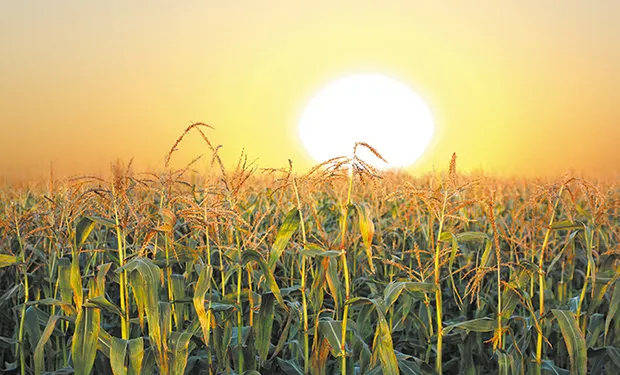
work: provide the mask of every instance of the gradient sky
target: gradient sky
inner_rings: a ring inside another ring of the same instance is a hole
[[[464,2],[396,1],[105,1],[0,1],[0,179],[33,179],[48,176],[51,162],[56,176],[107,172],[112,161],[134,159],[135,170],[162,169],[165,155],[187,125],[199,120],[217,128],[208,134],[213,143],[224,145],[221,154],[226,164],[234,165],[242,148],[263,167],[284,167],[290,157],[301,172],[313,164],[297,136],[297,124],[303,107],[320,88],[334,79],[352,73],[384,73],[409,85],[430,105],[438,129],[425,155],[408,170],[416,173],[447,166],[452,152],[457,152],[459,170],[479,169],[498,174],[556,175],[572,170],[594,176],[618,176],[620,161],[620,1],[470,1]],[[180,167],[202,153],[208,165],[208,152],[197,134],[192,135],[172,159]]]

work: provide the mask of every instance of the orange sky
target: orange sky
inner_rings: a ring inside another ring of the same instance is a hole
[[[358,72],[383,73],[400,80],[414,89],[430,105],[438,129],[425,155],[408,170],[416,173],[446,166],[453,151],[458,154],[459,169],[482,169],[490,173],[552,175],[572,170],[594,176],[617,176],[620,169],[620,58],[620,1],[505,2],[489,1],[450,2],[349,0],[345,1],[186,1],[182,2],[138,1],[1,1],[0,6],[0,179],[33,179],[47,176],[52,162],[57,176],[106,172],[113,160],[134,158],[135,170],[160,169],[171,145],[191,121],[203,121],[217,128],[208,135],[214,143],[224,145],[221,154],[226,163],[233,166],[242,148],[263,167],[284,167],[290,157],[302,172],[313,164],[297,136],[297,124],[303,107],[322,86],[341,76]],[[198,136],[192,135],[173,159],[179,166],[207,151]]]

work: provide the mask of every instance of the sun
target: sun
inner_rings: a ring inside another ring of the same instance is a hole
[[[350,155],[356,142],[366,142],[374,148],[387,160],[386,164],[363,147],[357,155],[377,168],[398,168],[413,164],[424,152],[433,137],[434,127],[432,114],[425,102],[408,86],[396,80],[380,74],[355,74],[338,79],[320,90],[306,106],[299,122],[299,135],[310,156],[320,163],[334,157]]]

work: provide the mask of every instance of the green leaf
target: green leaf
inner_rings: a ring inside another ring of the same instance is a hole
[[[183,275],[177,274],[171,274],[172,289],[172,293],[174,301],[181,301],[186,298],[185,289],[185,280]],[[177,329],[183,326],[183,320],[185,308],[185,304],[181,303],[176,303],[174,307],[174,319]]]
[[[2,268],[14,265],[18,263],[17,258],[16,256],[5,254],[0,254],[0,268]]]
[[[129,278],[135,301],[138,308],[139,316],[142,320],[143,311],[146,316],[148,323],[149,335],[155,351],[155,356],[161,371],[168,372],[168,362],[166,346],[167,346],[165,331],[166,326],[161,324],[161,316],[159,306],[159,292],[160,288],[163,284],[163,274],[160,268],[147,258],[137,257],[115,271],[118,273],[125,271],[129,274]]]
[[[87,218],[98,224],[105,226],[109,228],[113,228],[116,227],[116,223],[112,220],[105,218],[97,216],[88,216]]]
[[[256,348],[258,352],[261,364],[266,361],[269,350],[273,326],[275,297],[272,293],[262,295],[260,309],[258,315],[255,319],[256,319],[254,327],[256,334]]]
[[[83,307],[78,313],[75,325],[75,332],[72,341],[71,352],[73,360],[73,365],[76,375],[89,375],[93,367],[97,349],[98,336],[101,324],[100,317],[100,310],[95,308]]]
[[[210,320],[204,305],[205,303],[205,295],[210,287],[211,283],[212,267],[209,265],[205,265],[202,269],[199,274],[197,283],[195,285],[193,300],[193,305],[203,333],[203,341],[208,347],[210,332]]]
[[[101,351],[105,356],[109,358],[111,356],[110,355],[112,336],[104,330],[99,330],[99,332],[97,344],[97,350]]]
[[[486,268],[490,266],[491,258],[492,254],[493,256],[492,247],[492,243],[491,241],[487,241],[480,262],[479,267],[481,267]]]
[[[78,223],[76,227],[75,236],[75,245],[77,250],[81,249],[83,245],[94,228],[95,224],[93,220],[88,217],[83,217]]]
[[[385,304],[386,309],[389,309],[394,302],[398,299],[402,292],[405,288],[405,282],[390,282],[384,290],[384,297],[383,297]]]
[[[40,314],[45,314],[35,306],[31,306],[26,309],[25,316],[25,327],[27,334],[28,339],[31,347],[35,347],[40,340],[42,335],[41,330]]]
[[[433,368],[422,360],[418,358],[410,356],[405,356],[401,354],[403,353],[396,352],[396,356],[398,361],[398,365],[401,373],[404,375],[435,375],[436,373]]]
[[[49,319],[45,328],[37,344],[34,352],[35,374],[40,375],[44,368],[44,350],[45,346],[55,329],[56,323],[59,319],[68,320],[67,318],[56,315],[52,315]]]
[[[335,305],[339,305],[341,298],[341,291],[344,292],[341,281],[340,274],[338,273],[337,260],[333,258],[325,260],[322,265],[324,268],[327,264],[327,268],[325,274],[325,279],[329,288],[329,292],[332,296],[334,300]]]
[[[58,261],[58,281],[60,293],[60,297],[63,302],[67,304],[71,304],[72,300],[71,275],[71,264],[68,258],[60,258]]]
[[[73,294],[74,304],[77,310],[81,310],[82,305],[83,301],[83,294],[81,276],[79,262],[79,257],[77,251],[73,256],[71,263],[70,272],[70,283]]]
[[[337,357],[344,355],[342,348],[343,341],[342,340],[342,322],[329,319],[319,320],[319,330],[321,334],[328,342],[331,348],[332,354]]]
[[[608,313],[606,317],[605,324],[604,333],[605,341],[607,341],[607,336],[612,319],[615,319],[620,305],[620,285],[616,282],[611,300]]]
[[[300,366],[297,363],[290,360],[282,360],[282,359],[278,357],[277,360],[279,366],[286,375],[304,375],[304,373]]]
[[[485,318],[480,318],[457,323],[448,326],[444,328],[444,334],[447,334],[451,331],[456,328],[465,330],[467,333],[472,332],[493,332],[497,327],[497,320],[487,317],[483,317]]]
[[[585,375],[587,372],[587,351],[585,339],[572,312],[564,310],[552,309],[552,313],[558,321],[569,355],[571,366],[571,374]]]
[[[449,267],[448,265],[451,287],[452,292],[458,307],[461,309],[463,302],[461,297],[456,286],[454,279],[454,272],[452,272],[454,262],[458,253],[458,244],[457,237],[450,233],[450,235],[452,246],[449,259]]]
[[[142,337],[129,340],[128,344],[129,348],[129,375],[138,375],[142,374],[142,364],[144,356],[144,341]]]
[[[331,257],[337,257],[343,254],[343,251],[339,250],[319,250],[316,248],[312,249],[309,249],[301,250],[301,254],[305,256],[312,257],[322,257],[326,258]]]
[[[300,218],[298,208],[292,208],[287,214],[277,234],[269,256],[268,266],[270,271],[273,272],[275,268],[276,263],[280,257],[294,232],[296,231],[300,223]]]
[[[291,325],[293,318],[293,314],[290,310],[288,314],[287,320],[281,333],[277,343],[270,359],[270,361],[274,359],[273,358],[277,356],[284,347],[286,343],[288,338]]]
[[[554,230],[559,230],[584,229],[584,225],[580,223],[574,223],[569,220],[562,220],[564,221],[559,221],[555,222],[551,225],[551,229]]]
[[[367,205],[363,204],[356,204],[355,207],[357,208],[358,216],[358,220],[359,228],[361,233],[365,251],[370,268],[370,272],[373,274],[375,273],[375,269],[372,258],[372,242],[374,235],[375,231],[375,227],[370,216],[370,210]]]
[[[384,296],[385,308],[389,309],[392,304],[398,299],[403,290],[406,290],[413,293],[417,292],[430,293],[434,293],[437,289],[437,285],[433,283],[417,282],[408,282],[398,281],[389,283],[384,290]]]
[[[170,332],[169,347],[172,354],[171,375],[183,375],[187,364],[187,360],[189,352],[189,344],[192,334],[187,332]]]
[[[569,375],[569,371],[556,366],[553,361],[549,360],[543,360],[541,365],[541,369],[544,370],[549,373],[556,375]]]
[[[508,375],[512,374],[512,370],[515,366],[514,359],[512,355],[502,350],[497,350],[496,353],[498,357],[499,373],[501,375]]]
[[[607,346],[606,349],[609,356],[611,360],[612,360],[616,367],[620,368],[620,350],[616,347],[611,346]]]
[[[274,295],[279,304],[284,308],[284,310],[288,311],[288,307],[285,303],[281,295],[279,287],[271,270],[261,255],[257,252],[253,250],[245,250],[242,254],[242,264],[244,265],[250,261],[256,261],[259,265],[262,271],[268,286],[270,290]]]
[[[399,375],[399,370],[398,363],[393,346],[393,342],[390,329],[388,323],[380,309],[376,309],[378,316],[378,321],[374,339],[373,342],[373,358],[378,357],[382,367],[383,375]],[[376,360],[370,363],[371,365],[375,364]]]
[[[127,375],[127,368],[125,364],[128,343],[127,341],[116,337],[112,337],[111,341],[110,358],[110,364],[112,371],[114,375]]]
[[[83,306],[88,307],[94,307],[101,308],[109,312],[117,315],[122,318],[123,314],[121,309],[114,304],[107,300],[105,296],[102,295],[87,299]]]
[[[462,242],[483,241],[488,240],[489,238],[487,234],[482,232],[462,232],[455,235],[455,236],[458,242]]]

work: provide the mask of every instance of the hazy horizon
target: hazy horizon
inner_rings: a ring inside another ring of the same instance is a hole
[[[392,77],[411,87],[430,107],[436,126],[432,142],[422,157],[406,170],[415,175],[446,167],[453,152],[457,153],[460,172],[480,170],[494,176],[561,176],[567,171],[595,178],[618,178],[620,171],[620,70],[620,39],[617,35],[617,16],[620,12],[620,2],[608,0],[591,3],[568,1],[557,4],[535,2],[501,3],[478,1],[451,5],[403,0],[378,3],[369,1],[267,2],[235,1],[224,4],[193,1],[180,3],[126,2],[86,3],[75,1],[49,2],[4,2],[0,4],[0,44],[4,53],[0,63],[0,128],[0,181],[46,180],[52,164],[55,177],[61,178],[75,175],[106,174],[114,160],[134,161],[134,171],[163,170],[166,153],[191,122],[204,122],[216,128],[205,133],[215,145],[223,145],[220,153],[226,165],[234,166],[242,150],[261,167],[286,167],[290,158],[300,173],[316,164],[301,145],[297,128],[302,109],[318,90],[333,80],[351,73],[377,73]],[[205,154],[196,167],[201,172],[209,164],[211,155],[198,134],[189,134],[173,158],[173,166],[182,167],[201,154]]]

